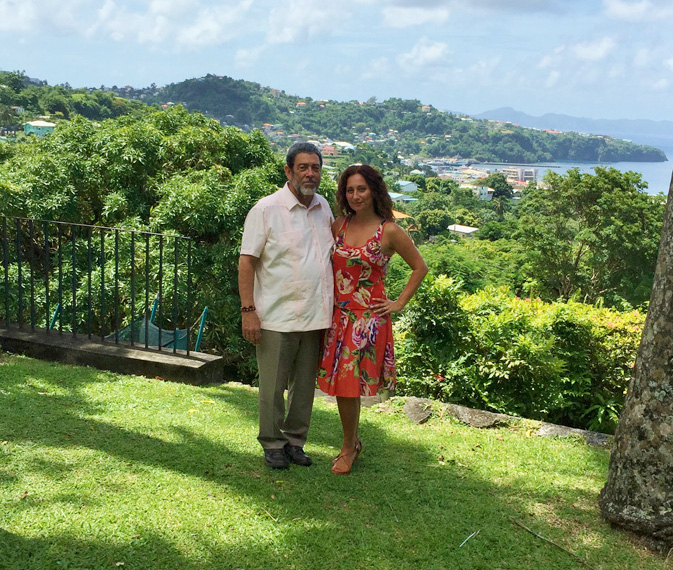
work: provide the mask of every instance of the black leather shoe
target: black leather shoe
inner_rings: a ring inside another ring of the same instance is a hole
[[[289,462],[299,465],[304,466],[310,466],[312,462],[311,458],[306,455],[302,447],[286,444],[285,448],[285,453]]]
[[[271,449],[265,450],[264,454],[265,462],[268,466],[274,469],[289,469],[289,461],[284,449],[280,449]]]

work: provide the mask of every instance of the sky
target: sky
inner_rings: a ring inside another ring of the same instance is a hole
[[[74,87],[164,85],[210,74],[248,80],[304,97],[339,101],[398,98],[415,99],[443,110],[473,115],[504,106],[537,116],[550,112],[597,119],[636,119],[673,120],[673,1],[661,0],[287,0],[0,0],[0,71],[20,71],[53,85],[67,83]]]

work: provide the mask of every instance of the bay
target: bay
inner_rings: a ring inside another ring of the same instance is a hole
[[[577,168],[582,172],[593,174],[595,166],[612,167],[622,172],[632,171],[641,174],[642,180],[648,183],[647,194],[668,194],[670,184],[673,171],[673,164],[670,159],[673,155],[673,148],[669,149],[663,149],[669,159],[667,162],[626,162],[604,163],[573,163],[567,162],[524,165],[537,169],[537,177],[539,181],[549,170],[561,175],[573,168]],[[510,164],[482,163],[473,165],[470,167],[492,172],[497,172],[503,168],[515,166]]]

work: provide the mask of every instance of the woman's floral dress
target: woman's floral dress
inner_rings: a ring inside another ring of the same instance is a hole
[[[384,279],[390,258],[381,252],[381,238],[386,220],[382,221],[375,234],[363,247],[351,247],[344,243],[344,236],[350,220],[350,216],[342,226],[337,236],[333,260],[333,267],[335,279],[335,304],[331,328],[327,331],[317,379],[319,388],[327,394],[345,397],[375,395],[381,388],[393,390],[396,383],[391,316],[380,317],[369,308],[374,300],[385,298]]]

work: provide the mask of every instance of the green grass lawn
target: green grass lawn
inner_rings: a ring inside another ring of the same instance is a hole
[[[400,399],[363,411],[361,431],[364,451],[350,476],[334,476],[329,470],[341,444],[337,407],[317,399],[307,451],[315,465],[276,472],[266,468],[256,437],[256,390],[237,384],[195,387],[56,364],[15,356],[0,355],[0,569],[40,569],[242,569],[582,569],[582,562],[512,523],[513,518],[579,556],[593,569],[651,569],[668,567],[666,562],[626,534],[610,528],[600,517],[595,499],[607,475],[608,452],[574,440],[537,438],[528,424],[479,431],[439,416],[418,427],[405,418]]]

